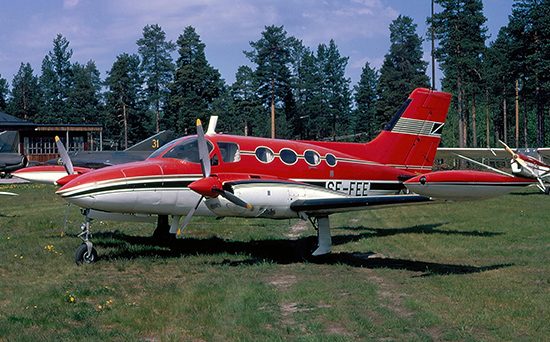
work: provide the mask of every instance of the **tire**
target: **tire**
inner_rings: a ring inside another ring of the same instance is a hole
[[[77,249],[75,253],[75,262],[78,264],[86,263],[89,264],[94,263],[97,259],[97,251],[92,247],[91,253],[88,253],[88,248],[86,244],[81,244]]]

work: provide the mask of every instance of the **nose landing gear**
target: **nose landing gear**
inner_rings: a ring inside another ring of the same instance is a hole
[[[86,218],[86,222],[81,226],[82,232],[77,236],[83,240],[83,244],[78,247],[75,253],[75,263],[80,264],[84,263],[91,264],[97,260],[97,252],[92,243],[89,239],[92,236],[90,230],[90,220],[89,215],[90,209],[83,209],[82,211]]]

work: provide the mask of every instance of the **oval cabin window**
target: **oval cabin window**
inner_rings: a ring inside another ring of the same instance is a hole
[[[325,157],[325,159],[328,165],[331,166],[335,166],[337,162],[335,156],[332,154],[328,153]]]
[[[305,159],[308,164],[314,166],[318,165],[320,163],[321,159],[320,154],[315,151],[311,150],[307,150],[306,152],[305,150],[304,157]]]
[[[266,147],[258,147],[255,152],[256,158],[260,161],[264,163],[270,163],[274,158],[274,154],[272,150]]]
[[[297,159],[297,154],[293,150],[287,149],[282,149],[279,153],[279,155],[282,161],[286,164],[292,165],[292,164],[296,163]]]

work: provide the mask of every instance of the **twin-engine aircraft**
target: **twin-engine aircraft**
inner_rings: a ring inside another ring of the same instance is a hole
[[[389,206],[427,203],[439,199],[454,201],[480,199],[498,196],[531,184],[534,180],[476,171],[449,171],[431,172],[434,159],[451,98],[450,94],[422,89],[416,89],[377,138],[367,144],[284,140],[215,134],[215,120],[211,120],[208,131],[204,133],[201,123],[197,122],[197,135],[177,139],[163,146],[144,161],[108,167],[81,174],[76,173],[71,165],[66,165],[70,173],[56,182],[63,186],[56,192],[64,199],[85,209],[86,221],[84,231],[80,236],[84,243],[77,250],[74,261],[90,263],[96,260],[97,254],[90,239],[90,217],[92,213],[136,218],[150,216],[173,217],[170,227],[170,234],[178,234],[194,215],[218,217],[259,217],[277,219],[294,218],[309,219],[318,232],[317,240],[310,250],[311,256],[317,257],[331,252],[331,241],[329,215],[333,213],[377,208]]]

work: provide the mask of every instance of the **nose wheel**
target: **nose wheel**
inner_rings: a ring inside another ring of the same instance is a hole
[[[78,265],[79,264],[85,263],[90,264],[96,261],[97,259],[97,253],[96,249],[92,246],[92,243],[88,241],[89,244],[85,243],[79,246],[76,251],[75,254],[75,261]]]
[[[75,263],[80,264],[84,263],[91,264],[97,260],[97,252],[90,240],[91,235],[90,228],[90,222],[89,213],[90,209],[83,209],[82,212],[86,217],[86,222],[81,226],[82,232],[77,236],[83,240],[83,244],[78,247],[75,253]]]

